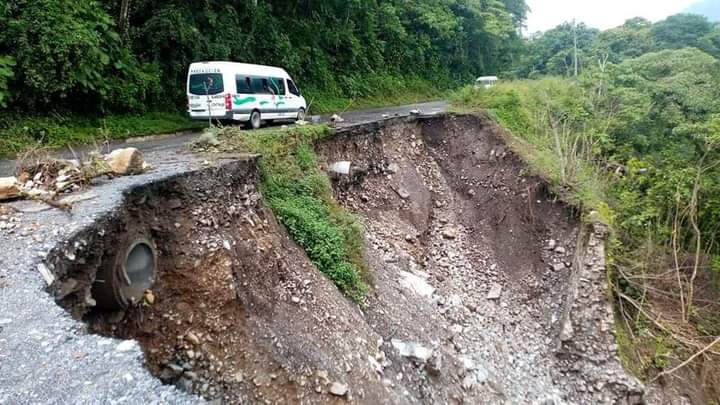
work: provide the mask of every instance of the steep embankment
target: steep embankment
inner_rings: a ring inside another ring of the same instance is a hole
[[[571,211],[549,195],[542,180],[528,175],[521,161],[506,147],[498,128],[487,119],[474,117],[436,117],[425,119],[396,120],[344,130],[315,147],[324,170],[343,160],[353,163],[350,175],[334,174],[336,200],[359,216],[366,228],[366,252],[371,288],[363,309],[349,302],[318,270],[278,224],[257,190],[258,172],[254,166],[228,164],[138,189],[127,195],[122,210],[93,225],[50,255],[49,262],[60,282],[53,292],[69,311],[87,320],[96,333],[140,340],[150,370],[163,381],[199,395],[228,402],[333,403],[347,400],[358,403],[638,403],[641,389],[618,365],[612,330],[612,312],[605,301],[603,229],[582,226]],[[104,312],[87,306],[98,265],[131,235],[150,235],[158,248],[158,280],[142,306],[126,312]]]
[[[640,400],[639,385],[620,368],[613,333],[612,309],[605,300],[604,229],[580,225],[573,212],[553,199],[542,180],[529,175],[523,163],[507,148],[499,128],[488,119],[473,117],[449,117],[370,128],[362,127],[326,141],[317,148],[327,165],[336,160],[350,160],[364,176],[335,181],[337,199],[362,218],[368,229],[368,257],[376,280],[367,315],[371,325],[387,340],[417,341],[434,350],[441,377],[427,377],[426,370],[403,367],[403,362],[394,363],[391,372],[421,383],[415,395],[428,403],[461,398],[468,403],[534,403],[546,401],[587,403],[636,402]]]

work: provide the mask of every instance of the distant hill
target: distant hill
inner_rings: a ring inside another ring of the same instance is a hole
[[[716,0],[702,0],[687,9],[685,12],[690,13],[703,15],[709,18],[711,21],[720,22],[720,1]]]

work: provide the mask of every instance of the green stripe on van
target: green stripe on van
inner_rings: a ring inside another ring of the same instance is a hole
[[[244,104],[251,103],[257,101],[256,97],[251,97],[241,98],[237,96],[235,96],[233,102],[234,105],[239,106]]]

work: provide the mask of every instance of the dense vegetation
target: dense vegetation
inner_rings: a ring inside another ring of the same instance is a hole
[[[232,60],[283,66],[298,78],[311,95],[319,98],[372,96],[393,87],[412,87],[417,79],[446,86],[485,72],[494,73],[508,64],[519,39],[517,32],[526,14],[525,0],[428,0],[408,2],[399,0],[380,2],[375,0],[337,1],[222,0],[194,1],[125,0],[114,2],[99,2],[91,0],[9,0],[0,5],[0,102],[11,108],[39,112],[50,110],[67,110],[91,113],[142,111],[152,108],[172,109],[184,106],[184,81],[189,63],[200,60]]]
[[[720,333],[720,248],[717,242],[720,220],[720,59],[720,49],[715,42],[719,27],[698,16],[680,15],[655,24],[635,19],[618,28],[602,32],[577,27],[582,48],[580,73],[575,79],[572,58],[567,52],[568,33],[572,44],[572,25],[564,25],[530,41],[527,56],[535,61],[524,73],[541,79],[509,82],[487,90],[466,89],[455,94],[455,105],[463,110],[488,109],[514,136],[514,148],[555,185],[556,192],[572,203],[583,206],[590,220],[606,222],[614,231],[609,255],[614,295],[617,299],[619,337],[627,366],[643,376],[653,376],[676,365],[715,342]],[[716,357],[708,357],[709,361],[696,363],[706,377],[709,397],[720,398],[720,392],[714,391],[719,375]],[[699,358],[714,355],[704,352]]]
[[[439,97],[444,90],[484,73],[493,74],[510,65],[520,48],[519,28],[526,16],[525,0],[448,0],[390,1],[364,0],[346,1],[214,0],[200,1],[174,0],[126,0],[107,2],[88,0],[8,0],[0,3],[0,155],[15,153],[33,144],[56,146],[76,140],[65,137],[68,127],[83,126],[74,121],[87,121],[87,117],[115,115],[141,115],[149,111],[177,112],[179,127],[193,127],[189,121],[178,118],[186,106],[184,83],[189,63],[202,60],[227,60],[283,66],[296,78],[315,112],[337,112],[352,108],[420,101]],[[130,131],[140,135],[158,132],[145,127],[139,119]],[[174,131],[176,126],[166,126],[165,131]]]
[[[663,50],[693,47],[720,58],[720,24],[711,22],[704,16],[689,14],[678,14],[654,24],[647,20],[640,18],[631,19],[621,26],[603,31],[588,27],[583,24],[574,25],[570,23],[566,23],[530,39],[525,45],[525,50],[510,73],[516,77],[534,77],[546,75],[574,76],[574,44],[577,37],[578,57],[578,70],[601,68],[608,63],[617,64],[644,54]]]

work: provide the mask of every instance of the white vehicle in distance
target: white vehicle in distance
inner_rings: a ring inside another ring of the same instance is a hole
[[[483,76],[476,79],[475,86],[476,89],[485,88],[489,88],[494,87],[498,80],[498,76]]]
[[[284,69],[276,67],[230,62],[198,62],[190,65],[187,81],[188,111],[190,118],[201,120],[220,120],[244,122],[254,129],[259,128],[263,121],[271,121],[278,120],[287,121],[304,120],[307,108],[306,100],[291,77]]]

